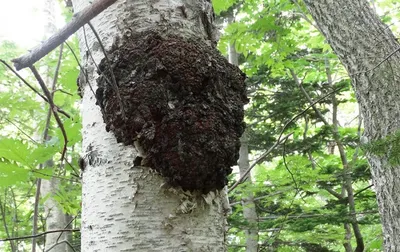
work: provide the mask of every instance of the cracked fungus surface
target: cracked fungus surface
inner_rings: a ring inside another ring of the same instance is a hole
[[[148,33],[121,39],[119,47],[112,49],[109,53],[111,68],[115,76],[126,117],[122,116],[120,104],[116,92],[111,83],[112,77],[107,63],[104,59],[99,65],[101,74],[98,80],[97,101],[101,108],[107,130],[114,133],[118,141],[128,145],[133,145],[135,141],[141,146],[144,157],[142,164],[158,171],[173,186],[180,186],[185,190],[199,190],[205,193],[217,189],[222,189],[227,182],[227,177],[232,171],[231,166],[236,165],[240,144],[239,139],[245,129],[243,105],[248,102],[244,81],[246,76],[236,67],[232,65],[213,48],[205,44],[172,36],[162,36],[156,33]]]

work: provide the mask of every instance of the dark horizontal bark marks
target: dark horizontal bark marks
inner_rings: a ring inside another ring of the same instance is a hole
[[[119,17],[116,22],[117,27],[124,27],[121,33],[124,34],[131,32],[141,32],[154,29],[155,30],[159,30],[164,29],[165,34],[166,33],[177,35],[184,37],[196,36],[201,37],[205,40],[209,40],[209,32],[213,33],[215,28],[213,24],[213,20],[209,18],[214,16],[212,6],[209,0],[172,1],[150,0],[137,0],[133,1],[125,1],[122,3],[124,11],[123,10],[124,15]],[[207,30],[208,28],[212,30]]]

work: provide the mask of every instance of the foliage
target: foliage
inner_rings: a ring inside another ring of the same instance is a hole
[[[244,251],[246,236],[245,230],[251,225],[243,214],[242,198],[252,192],[258,217],[257,227],[259,231],[259,251],[342,251],[346,233],[344,225],[356,222],[360,227],[365,243],[365,251],[382,251],[382,235],[374,193],[371,187],[370,169],[364,155],[367,151],[377,155],[390,155],[394,163],[398,164],[399,135],[395,134],[389,138],[359,147],[360,129],[354,94],[351,90],[351,83],[338,59],[319,32],[301,1],[293,0],[213,0],[213,4],[218,23],[225,25],[218,47],[225,55],[229,45],[233,45],[240,56],[240,67],[248,75],[247,84],[251,102],[246,108],[246,121],[248,126],[250,157],[256,158],[270,148],[283,135],[291,134],[289,138],[270,153],[253,170],[253,183],[245,182],[236,187],[229,196],[232,208],[227,239],[230,251]],[[77,177],[81,121],[79,116],[76,80],[79,71],[74,57],[65,47],[54,100],[58,106],[72,115],[72,119],[62,118],[68,137],[67,163],[59,161],[64,143],[60,130],[52,117],[49,128],[50,140],[42,142],[49,106],[1,64],[0,69],[0,209],[0,237],[17,237],[31,234],[36,179],[61,178],[61,187],[53,197],[66,213],[76,217],[79,225],[80,201],[80,184]],[[397,32],[392,23],[399,18],[398,1],[382,0],[375,4],[383,21]],[[0,58],[7,62],[26,51],[11,42],[5,41],[0,44]],[[51,76],[59,62],[57,50],[38,63],[40,69],[47,69],[44,75]],[[349,209],[350,202],[346,192],[345,181],[350,178],[355,201],[356,220]],[[42,203],[51,196],[45,195],[40,203],[39,230],[44,231],[46,218]],[[29,250],[29,240],[21,240],[14,243],[20,250]],[[0,247],[3,251],[11,251],[11,243],[3,243]],[[42,164],[51,159],[56,162],[53,166],[44,168]],[[77,52],[77,40],[68,40],[69,45]],[[338,151],[338,142],[343,145],[345,156],[341,157]],[[31,84],[36,82],[30,74],[22,74]],[[66,19],[71,19],[71,12],[63,11]],[[340,119],[337,125],[333,120],[333,114]],[[230,185],[234,184],[237,177],[232,175]],[[310,108],[310,100],[316,102],[314,108]],[[354,234],[350,243],[355,246]],[[388,150],[388,141],[394,148]],[[45,242],[40,238],[39,245]],[[344,165],[343,158],[349,162]]]
[[[0,81],[1,85],[0,100],[1,105],[0,112],[1,129],[0,138],[0,192],[1,225],[5,228],[0,228],[0,237],[15,237],[31,234],[33,213],[32,206],[36,189],[35,184],[36,179],[50,179],[54,176],[63,181],[57,193],[53,196],[65,213],[76,216],[80,213],[80,184],[77,178],[78,166],[78,152],[81,139],[80,131],[81,123],[78,108],[78,97],[76,87],[76,81],[78,70],[76,62],[68,48],[64,48],[61,68],[59,72],[57,86],[53,96],[55,104],[71,115],[71,119],[61,116],[68,138],[67,162],[61,162],[60,158],[64,143],[61,132],[52,116],[49,126],[49,134],[52,138],[47,141],[42,141],[48,114],[48,105],[2,64],[0,68]],[[0,44],[1,59],[7,62],[19,55],[24,51],[11,42],[5,41]],[[55,70],[58,59],[58,51],[56,50],[45,58],[40,64],[39,69],[47,69],[43,76],[52,75]],[[47,213],[43,212],[43,203],[49,196],[44,195],[40,206],[39,230],[44,231]],[[23,77],[37,90],[41,90],[31,75],[23,72]],[[20,249],[25,250],[29,248],[29,240],[13,242]],[[54,159],[54,165],[47,167],[42,165]],[[77,50],[76,40],[68,41]],[[4,252],[9,250],[8,243],[4,243]],[[43,238],[39,238],[39,246],[44,242]],[[47,83],[50,89],[51,83]]]
[[[257,157],[271,147],[281,136],[281,132],[292,135],[284,144],[280,145],[258,165],[253,173],[253,184],[244,183],[235,189],[230,196],[234,213],[229,217],[230,229],[228,234],[230,247],[230,251],[244,251],[245,231],[249,224],[243,215],[243,207],[238,203],[244,195],[253,192],[258,216],[259,244],[260,251],[268,250],[277,251],[342,251],[346,232],[343,226],[354,221],[351,216],[345,186],[345,182],[348,177],[338,150],[338,140],[343,146],[348,165],[352,187],[355,197],[356,220],[361,229],[365,241],[374,240],[374,244],[365,242],[368,251],[381,248],[382,238],[380,232],[369,232],[373,228],[381,229],[374,192],[370,189],[371,179],[370,170],[359,143],[360,130],[356,120],[358,115],[354,95],[351,89],[350,82],[342,66],[315,26],[301,2],[288,0],[270,1],[247,0],[231,6],[232,10],[227,14],[220,16],[220,23],[235,19],[224,30],[219,45],[220,51],[227,53],[228,44],[234,44],[236,50],[240,55],[240,66],[248,77],[248,91],[252,99],[246,111],[247,115],[246,120],[250,137],[249,148],[253,157]],[[338,126],[334,126],[332,118],[334,112],[340,119]],[[319,101],[310,109],[310,101]],[[355,246],[354,233],[351,244]],[[288,124],[290,119],[299,117]]]
[[[385,137],[384,139],[380,139],[369,143],[364,144],[363,147],[365,151],[369,152],[374,155],[381,156],[387,156],[389,161],[391,165],[395,166],[400,164],[400,131]]]

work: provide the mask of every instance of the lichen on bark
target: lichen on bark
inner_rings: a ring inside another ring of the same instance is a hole
[[[248,101],[244,82],[245,76],[237,67],[232,65],[214,48],[199,40],[188,40],[175,35],[164,35],[159,32],[152,31],[125,36],[107,53],[111,63],[111,70],[115,76],[122,102],[117,99],[116,90],[110,82],[111,78],[110,67],[105,59],[99,65],[100,73],[96,94],[97,102],[101,107],[107,130],[115,134],[117,141],[129,146],[137,142],[136,147],[140,146],[143,157],[142,165],[155,169],[173,186],[180,186],[185,190],[199,190],[204,193],[217,189],[221,189],[227,184],[227,177],[232,171],[231,166],[236,165],[240,144],[239,139],[245,128],[243,121],[244,113],[243,107]],[[122,109],[127,117],[123,118]]]

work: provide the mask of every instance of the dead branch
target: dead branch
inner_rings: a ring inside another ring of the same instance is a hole
[[[117,0],[96,0],[90,5],[85,8],[81,11],[75,14],[72,20],[58,32],[52,36],[43,43],[37,46],[30,51],[30,53],[24,55],[18,58],[12,60],[16,69],[19,70],[30,66],[42,58],[61,44],[66,40],[73,34],[81,27],[107,8]]]
[[[80,229],[61,229],[59,230],[53,230],[45,231],[45,232],[34,235],[32,235],[16,237],[1,239],[0,240],[2,242],[14,240],[18,240],[29,239],[36,237],[36,238],[50,233],[67,232],[80,232]]]

